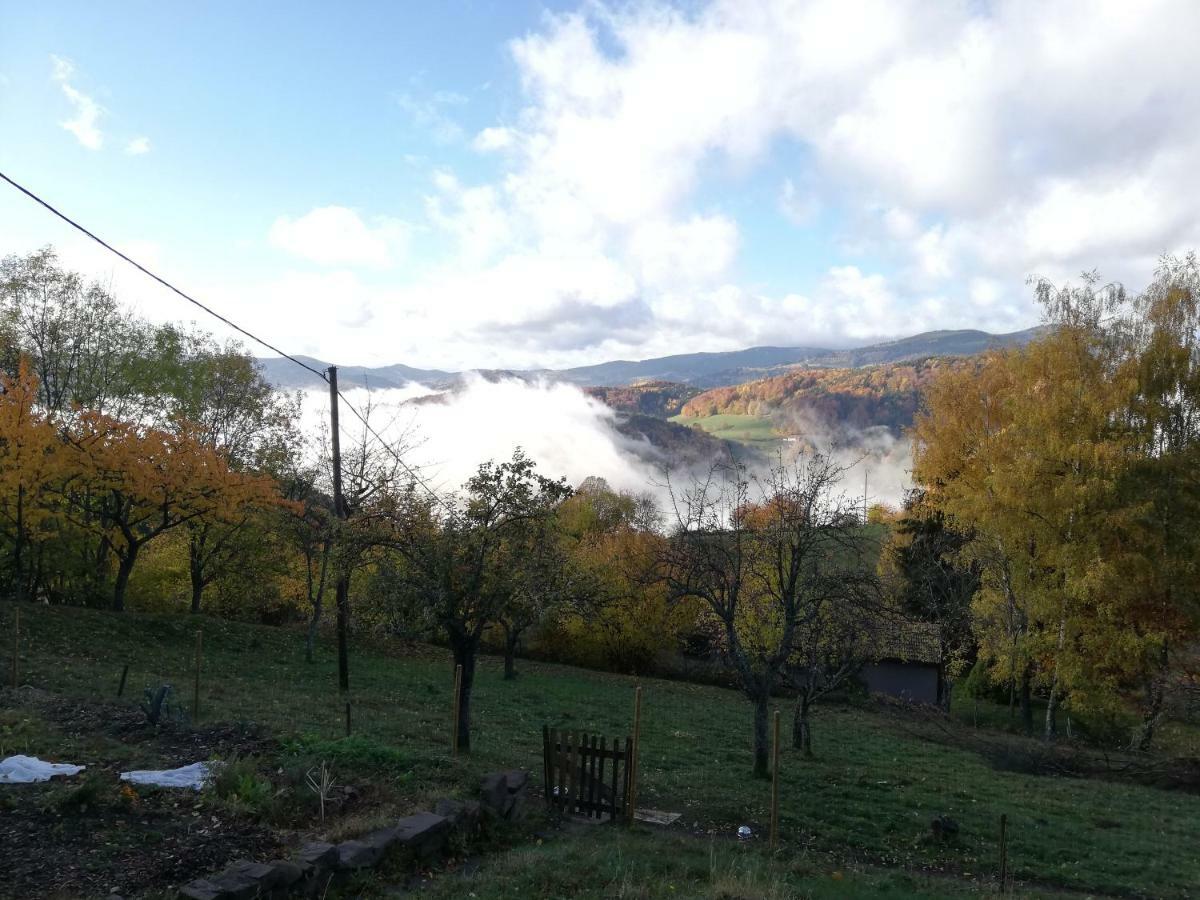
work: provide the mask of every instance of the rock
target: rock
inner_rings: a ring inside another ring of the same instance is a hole
[[[338,860],[338,850],[333,844],[322,842],[313,842],[305,845],[295,857],[300,862],[318,868],[326,868],[335,865]]]
[[[505,777],[509,794],[511,795],[521,793],[524,791],[528,783],[529,776],[527,771],[522,770],[512,770],[503,773]]]
[[[452,828],[472,831],[477,827],[481,812],[480,804],[476,801],[464,801],[449,799],[438,800],[434,810],[435,814],[448,819]]]
[[[181,887],[178,892],[177,897],[181,900],[221,900],[224,896],[221,887],[206,879],[197,879]]]
[[[462,827],[465,822],[466,814],[466,807],[463,801],[448,799],[441,799],[435,805],[433,813],[448,820],[453,828]]]
[[[259,886],[259,893],[265,893],[279,884],[281,880],[275,869],[271,865],[244,860],[237,860],[226,869],[226,873],[236,874],[252,880]]]
[[[261,894],[259,882],[235,870],[228,870],[208,879],[220,889],[219,900],[252,900]]]
[[[358,839],[363,843],[378,850],[381,858],[401,839],[395,828],[385,828],[374,831]]]
[[[482,780],[480,791],[480,800],[484,809],[501,817],[505,816],[510,807],[506,773],[494,773],[485,776]]]
[[[285,860],[274,860],[268,864],[274,871],[275,885],[284,887],[288,887],[303,879],[306,873],[306,868],[294,862]]]
[[[431,856],[443,848],[452,823],[447,817],[429,812],[422,812],[399,820],[394,830],[398,840],[402,845],[417,852],[421,856]]]
[[[383,855],[383,851],[378,847],[356,840],[348,840],[337,845],[337,868],[341,870],[351,870],[371,867],[376,864]]]

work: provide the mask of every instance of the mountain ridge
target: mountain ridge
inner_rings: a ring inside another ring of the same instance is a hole
[[[831,368],[853,368],[939,356],[971,356],[992,348],[1023,346],[1044,331],[1041,326],[1015,332],[996,334],[974,329],[929,331],[890,341],[849,348],[793,347],[758,346],[740,350],[678,354],[641,360],[617,360],[563,369],[498,370],[482,369],[460,372],[412,367],[399,363],[376,367],[338,366],[341,387],[400,388],[413,382],[436,388],[447,388],[461,382],[470,371],[492,379],[504,377],[558,380],[584,388],[632,386],[641,382],[670,382],[702,389],[735,385],[783,374],[796,367]],[[324,382],[284,357],[261,358],[256,361],[267,380],[281,389],[316,387]],[[330,364],[312,357],[298,356],[300,361],[322,371]]]

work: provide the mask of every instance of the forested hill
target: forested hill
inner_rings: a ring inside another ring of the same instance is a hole
[[[883,426],[897,434],[911,425],[920,402],[921,392],[936,374],[946,368],[976,365],[971,358],[951,357],[855,368],[808,368],[794,370],[784,375],[732,386],[715,388],[696,395],[683,404],[677,421],[683,424],[716,416],[749,416],[767,418],[785,431],[790,420],[813,421],[832,427],[859,429]]]

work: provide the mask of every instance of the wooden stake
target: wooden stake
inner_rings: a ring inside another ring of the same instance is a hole
[[[775,709],[774,716],[771,797],[769,827],[769,843],[772,850],[776,849],[778,842],[779,818],[780,761],[780,711]]]
[[[117,695],[118,698],[122,697],[126,685],[127,677],[129,670],[129,665],[125,663],[120,678]]]
[[[352,734],[351,703],[348,699],[345,705],[345,735],[348,739]]]
[[[457,756],[458,752],[459,726],[459,720],[461,697],[462,671],[462,664],[457,664],[455,672],[452,708],[452,754]]]
[[[1007,819],[1006,814],[1001,814],[1000,819],[1000,893],[1005,893],[1007,889],[1008,870],[1007,847]]]
[[[193,710],[192,714],[193,722],[198,722],[200,717],[200,694],[202,659],[202,629],[198,629],[196,635],[195,664],[193,701]]]
[[[339,560],[337,567],[335,586],[336,608],[336,631],[338,655],[338,669],[339,689],[344,694],[349,691],[348,642],[350,611],[349,606],[349,572]],[[339,396],[336,366],[330,366],[327,371],[330,399],[332,484],[335,516],[343,522],[349,516],[343,493],[339,419]]]
[[[630,777],[627,801],[629,824],[635,820],[639,767],[640,728],[642,688],[638,685],[635,689],[634,714],[632,740],[628,765],[630,770]]]
[[[20,606],[14,606],[13,652],[11,666],[11,685],[14,689],[18,687],[19,677],[19,658],[20,636]]]

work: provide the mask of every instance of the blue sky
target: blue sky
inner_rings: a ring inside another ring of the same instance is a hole
[[[1026,275],[1065,279],[1092,267],[1136,287],[1151,275],[1158,254],[1194,248],[1200,233],[1194,161],[1200,148],[1200,77],[1187,37],[1200,31],[1193,3],[1100,4],[844,2],[536,3],[514,0],[428,4],[20,4],[0,0],[0,168],[216,307],[291,350],[345,363],[401,363],[439,367],[560,365],[764,344],[847,344],[938,328],[1017,329],[1037,322]],[[0,253],[55,244],[65,263],[111,283],[120,296],[157,319],[193,318],[192,310],[76,238],[12,189],[0,190]]]

